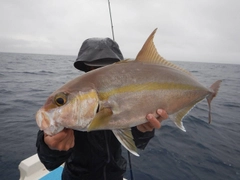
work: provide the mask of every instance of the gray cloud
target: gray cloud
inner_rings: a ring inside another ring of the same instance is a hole
[[[156,28],[158,29],[155,39],[155,43],[158,50],[161,55],[170,60],[215,62],[240,63],[240,24],[238,23],[240,15],[240,1],[236,0],[226,1],[228,0],[200,0],[190,1],[184,0],[180,1],[174,0],[154,0],[150,1],[144,0],[140,1],[134,0],[129,1],[111,1],[112,13],[114,26],[115,38],[119,44],[125,57],[129,57],[134,58],[150,33]],[[90,37],[111,37],[110,21],[107,1],[103,0],[73,0],[69,1],[59,0],[43,0],[39,1],[33,0],[2,0],[0,3],[0,51],[31,53],[77,55],[80,46],[83,41]]]

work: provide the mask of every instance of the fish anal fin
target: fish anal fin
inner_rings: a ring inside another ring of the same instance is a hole
[[[91,131],[96,130],[103,129],[109,122],[113,113],[111,109],[109,108],[102,108],[95,116],[90,124],[87,129],[87,131]]]
[[[185,132],[186,132],[186,131],[183,125],[182,120],[187,113],[194,107],[194,105],[190,105],[173,114],[169,115],[169,118],[174,121],[174,122],[178,128],[179,128]]]
[[[165,66],[180,70],[181,71],[189,75],[191,75],[191,73],[184,69],[166,60],[158,53],[156,48],[153,42],[153,39],[155,34],[157,30],[157,27],[150,35],[144,44],[142,48],[139,52],[135,60],[136,61],[138,61],[146,63],[151,63]]]
[[[136,156],[140,156],[139,155],[137,152],[137,148],[133,139],[132,132],[131,133],[131,128],[127,128],[129,129],[115,129],[111,131],[113,132],[115,136],[122,145],[130,152]]]

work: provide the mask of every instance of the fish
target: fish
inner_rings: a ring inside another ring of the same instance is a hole
[[[150,113],[156,114],[156,110],[160,108],[166,111],[169,117],[181,130],[186,131],[182,121],[188,112],[199,102],[206,98],[209,106],[209,124],[211,121],[211,101],[217,94],[222,80],[218,80],[208,88],[203,85],[188,71],[166,60],[158,53],[153,41],[157,29],[155,29],[148,38],[134,60],[125,59],[119,62],[96,69],[75,78],[71,80],[55,91],[48,97],[45,104],[36,112],[36,121],[39,128],[49,135],[54,135],[66,128],[82,131],[111,130],[122,145],[133,154],[139,156],[135,145],[130,128],[147,122],[146,115]]]

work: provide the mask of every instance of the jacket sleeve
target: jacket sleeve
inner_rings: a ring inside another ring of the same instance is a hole
[[[66,161],[71,154],[72,153],[72,149],[68,150],[69,151],[64,151],[52,150],[45,144],[44,139],[44,135],[43,131],[39,131],[37,137],[36,145],[37,149],[37,153],[39,157],[40,160],[48,170],[53,170],[58,167]]]
[[[132,127],[132,133],[136,147],[140,149],[145,149],[145,148],[150,140],[150,139],[154,137],[154,134],[155,130],[147,132],[144,132],[144,133],[138,130],[137,127]]]

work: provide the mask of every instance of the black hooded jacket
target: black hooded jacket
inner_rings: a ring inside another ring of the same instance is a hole
[[[65,162],[64,169],[62,175],[62,180],[122,180],[126,169],[126,161],[122,156],[121,145],[111,130],[105,130],[103,131],[84,132],[78,131],[74,131],[75,141],[75,146],[67,151],[62,151],[52,150],[44,143],[44,132],[39,130],[36,145],[39,158],[48,170],[53,170]],[[109,38],[90,38],[84,41],[79,51],[78,56],[74,64],[75,68],[85,72],[89,71],[88,67],[99,67],[114,63],[124,59],[117,43]],[[140,149],[144,149],[148,142],[154,135],[154,131],[143,133],[138,131],[136,127],[132,127],[132,133],[136,146]]]
[[[53,170],[58,167],[65,162],[64,171],[63,169],[62,178],[64,180],[118,180],[123,179],[123,175],[126,170],[126,160],[122,156],[121,145],[114,135],[111,130],[105,130],[103,131],[84,132],[78,131],[74,131],[75,139],[75,146],[67,151],[63,151],[51,150],[45,143],[43,137],[44,136],[43,131],[39,131],[36,144],[37,148],[37,152],[39,157],[41,161],[45,166],[49,170]],[[138,131],[136,127],[132,127],[132,132],[136,146],[141,149],[144,149],[148,142],[154,135],[154,131],[150,132],[143,133]]]

